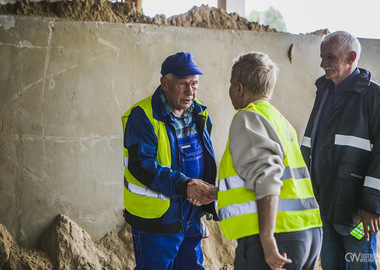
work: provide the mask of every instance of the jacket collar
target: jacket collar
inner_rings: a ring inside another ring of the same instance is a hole
[[[353,91],[357,92],[361,94],[365,94],[370,83],[371,73],[368,71],[364,69],[358,68],[359,74],[353,78],[349,77],[341,83],[345,84],[346,80],[350,80],[350,83],[348,83],[345,86],[343,91]],[[317,91],[326,89],[330,84],[334,85],[333,84],[331,80],[327,80],[324,75],[316,81]]]
[[[158,86],[153,95],[152,98],[153,117],[157,120],[160,121],[169,121],[169,122],[173,121],[171,115],[166,113],[163,104],[161,100],[160,93],[162,92],[161,87],[162,86]],[[193,116],[197,115],[201,112],[205,111],[207,107],[202,105],[196,100],[194,101]]]

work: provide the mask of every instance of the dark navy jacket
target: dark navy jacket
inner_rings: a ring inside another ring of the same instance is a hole
[[[170,115],[166,114],[160,97],[160,87],[158,87],[152,97],[152,101],[153,117],[159,121],[164,121],[171,147],[171,157],[172,163],[170,168],[161,166],[156,160],[156,153],[158,142],[153,127],[142,108],[136,107],[131,110],[125,130],[124,139],[124,147],[128,149],[129,157],[128,168],[132,175],[140,182],[151,189],[160,193],[170,198],[170,207],[161,218],[153,219],[145,219],[133,215],[124,209],[124,217],[129,224],[136,229],[144,232],[162,234],[168,234],[177,233],[182,231],[182,226],[180,221],[182,217],[182,202],[186,199],[187,185],[190,179],[180,172],[179,163],[179,154],[175,130],[172,124],[174,121]],[[216,166],[213,149],[210,137],[212,124],[209,117],[198,114],[207,108],[194,100],[195,105],[193,112],[193,116],[196,121],[198,133],[202,143],[204,158],[204,165],[203,180],[211,184],[215,185],[216,175]],[[214,220],[217,220],[214,202],[208,205],[203,206],[203,210],[213,214]],[[205,121],[207,121],[207,128],[205,128]]]
[[[325,93],[332,82],[323,76],[316,81],[317,91],[315,103],[305,131],[305,135],[301,147],[302,153],[310,172],[316,197],[320,205],[321,215],[327,217],[331,222],[351,226],[355,226],[360,209],[375,213],[380,214],[380,86],[370,80],[371,74],[363,69],[359,69],[360,73],[344,90],[336,93],[332,104],[330,113],[325,123],[325,131],[319,143],[321,148],[319,152],[319,168],[320,182],[318,183],[314,180],[313,154],[316,130],[318,123],[319,109]]]

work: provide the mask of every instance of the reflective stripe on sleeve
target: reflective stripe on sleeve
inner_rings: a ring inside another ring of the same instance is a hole
[[[369,187],[377,190],[380,190],[380,179],[368,176],[366,176],[364,181],[364,185],[365,187]]]
[[[319,207],[317,202],[315,198],[311,197],[312,198],[298,199],[279,199],[277,212],[282,212],[299,211],[306,210],[315,209]],[[254,214],[258,212],[257,207],[257,203],[253,201],[248,202],[239,204],[233,204],[219,209],[219,214],[220,220],[224,220],[231,217],[243,215],[248,214]]]
[[[357,148],[363,150],[368,151],[372,151],[372,149],[373,145],[371,144],[369,140],[358,137],[352,136],[335,134],[335,145],[348,146]]]
[[[162,200],[169,200],[170,198],[166,196],[161,193],[154,191],[146,187],[139,186],[134,184],[130,183],[124,179],[124,184],[127,189],[131,192],[135,194],[147,197],[155,197]]]
[[[126,157],[124,157],[124,165],[127,169],[128,167],[128,158]]]
[[[306,147],[311,148],[311,138],[309,137],[304,136],[301,143],[301,146],[305,146]]]

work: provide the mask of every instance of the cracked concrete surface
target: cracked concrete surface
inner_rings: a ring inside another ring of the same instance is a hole
[[[297,129],[298,135],[302,135],[314,98],[314,82],[322,73],[319,67],[319,45],[321,36],[183,27],[115,23],[70,21],[56,18],[44,18],[4,15],[0,17],[0,156],[0,223],[4,224],[18,243],[33,247],[42,233],[59,213],[69,216],[81,226],[95,239],[99,239],[112,230],[122,227],[123,178],[122,129],[120,116],[137,101],[153,93],[159,82],[161,62],[170,54],[180,51],[190,51],[205,74],[200,80],[199,98],[208,108],[214,125],[212,137],[217,159],[220,160],[227,138],[227,130],[234,112],[228,96],[229,78],[233,59],[243,52],[255,50],[267,52],[280,68],[280,75],[272,103],[277,106]],[[376,40],[361,40],[363,49],[361,66],[370,70],[375,80],[380,81],[380,42]],[[289,61],[288,50],[294,44],[293,64]]]

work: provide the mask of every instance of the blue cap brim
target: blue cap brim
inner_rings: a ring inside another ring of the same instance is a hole
[[[177,77],[182,77],[194,75],[203,75],[204,73],[196,66],[186,66],[181,69],[175,69],[177,70],[170,72]]]

